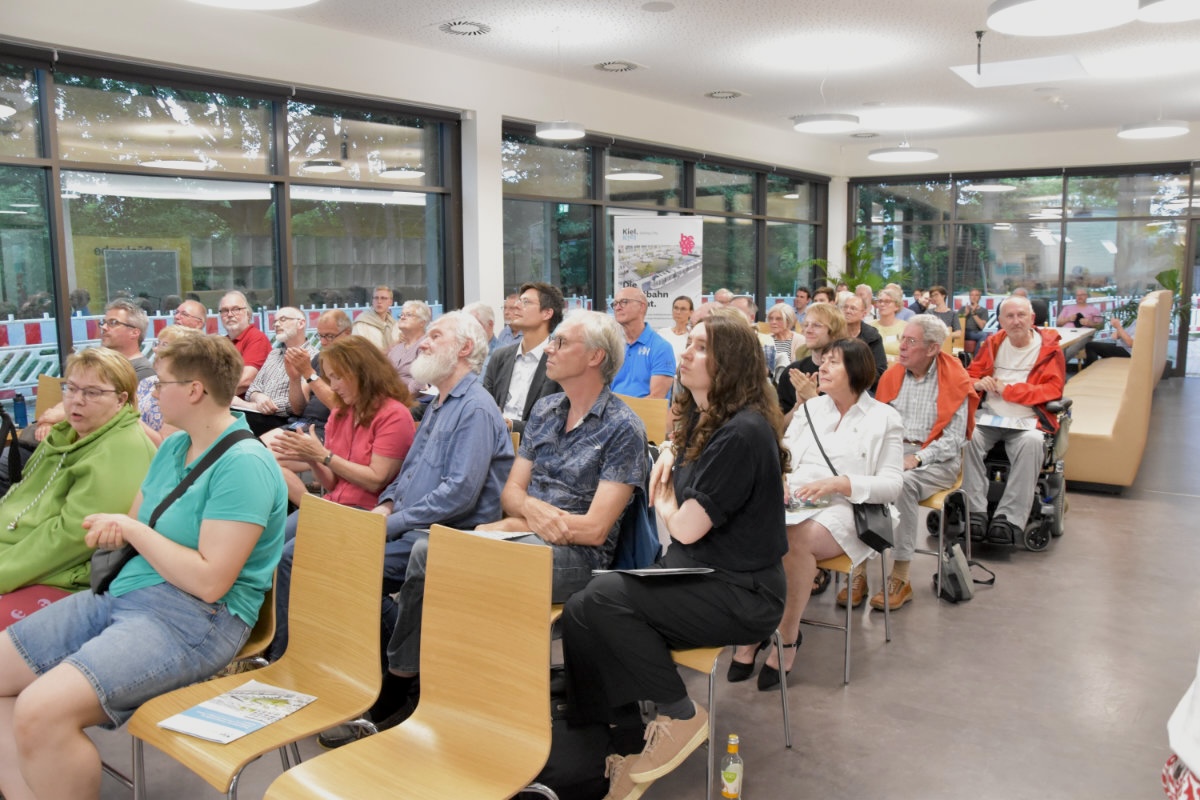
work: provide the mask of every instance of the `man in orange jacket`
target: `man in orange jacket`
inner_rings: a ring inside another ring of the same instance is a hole
[[[870,601],[873,608],[883,609],[885,591],[890,609],[899,608],[913,598],[909,569],[915,546],[919,501],[954,485],[960,470],[963,447],[971,435],[978,398],[967,372],[958,360],[941,350],[949,331],[943,321],[931,315],[916,315],[906,325],[901,335],[898,360],[881,376],[875,398],[896,408],[903,420],[904,452],[903,490],[896,504],[900,518],[896,534],[892,574],[887,583]]]

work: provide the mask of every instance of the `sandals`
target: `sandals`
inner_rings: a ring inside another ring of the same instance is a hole
[[[814,596],[822,594],[828,587],[831,581],[831,572],[826,569],[819,569],[812,586],[811,595]]]

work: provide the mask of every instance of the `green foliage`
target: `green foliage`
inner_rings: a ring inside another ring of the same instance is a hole
[[[1181,328],[1185,330],[1190,313],[1189,304],[1183,295],[1183,285],[1179,268],[1174,268],[1160,272],[1155,276],[1155,280],[1164,288],[1172,292],[1173,298],[1173,312],[1176,317]]]

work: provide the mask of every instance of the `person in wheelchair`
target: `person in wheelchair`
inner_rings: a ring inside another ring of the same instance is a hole
[[[970,512],[971,537],[999,543],[1019,543],[1032,507],[1033,497],[1044,454],[1043,433],[1053,434],[1059,426],[1058,418],[1045,407],[1047,403],[1061,399],[1065,382],[1065,361],[1056,331],[1034,327],[1032,306],[1026,297],[1013,296],[1005,300],[1000,310],[1000,331],[982,343],[968,369],[975,390],[983,396],[974,432],[965,452],[963,487],[971,509],[987,509],[988,476],[984,459],[994,445],[1003,441],[1010,466],[1003,494],[990,521],[984,511]]]

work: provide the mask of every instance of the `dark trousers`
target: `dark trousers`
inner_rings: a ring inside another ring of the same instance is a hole
[[[686,687],[671,658],[672,649],[754,643],[769,637],[781,620],[786,584],[781,565],[751,579],[747,585],[736,585],[712,574],[656,577],[639,577],[616,573],[599,575],[566,602],[563,620],[563,646],[570,702],[576,722],[617,722],[618,710],[643,699],[666,704],[687,697]]]
[[[1092,341],[1085,344],[1085,354],[1084,367],[1088,366],[1096,360],[1103,358],[1130,358],[1131,354],[1128,350],[1112,342],[1096,342]]]

